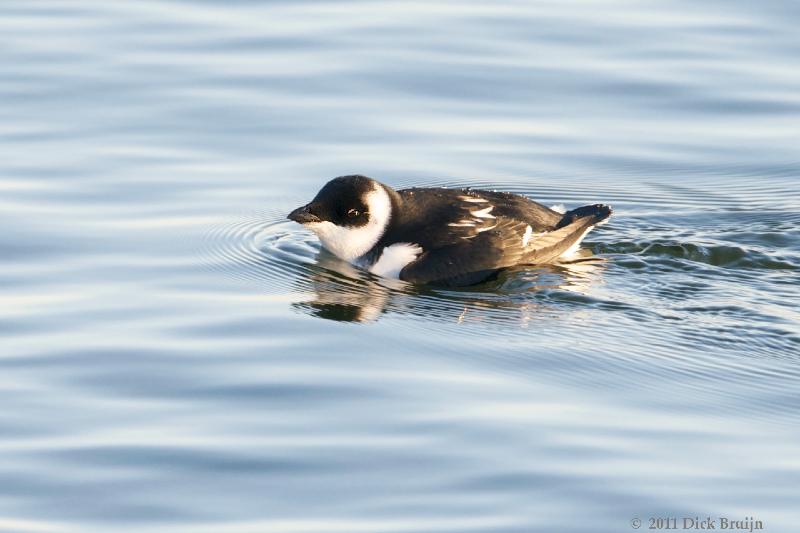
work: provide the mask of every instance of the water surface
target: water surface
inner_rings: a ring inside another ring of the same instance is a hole
[[[621,532],[637,517],[753,516],[771,533],[797,530],[800,480],[800,157],[800,12],[795,2],[445,2],[6,1],[0,7],[0,430],[0,531],[109,532]],[[283,218],[333,176],[362,172],[393,186],[470,186],[513,191],[550,205],[612,204],[616,216],[586,239],[586,263],[514,269],[489,284],[463,290],[437,290],[392,283],[358,272],[320,251],[317,240]]]

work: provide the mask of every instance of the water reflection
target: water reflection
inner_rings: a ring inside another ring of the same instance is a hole
[[[318,317],[343,322],[371,322],[377,320],[386,310],[392,295],[393,289],[389,287],[390,280],[376,280],[368,274],[341,260],[322,249],[316,257],[316,267],[306,279],[298,279],[295,292],[304,295],[312,295],[310,299],[293,303],[293,307]],[[396,298],[402,295],[403,283],[398,281],[394,290]]]
[[[293,308],[320,318],[346,322],[375,322],[385,313],[406,314],[447,322],[486,321],[522,323],[529,321],[533,315],[552,305],[536,295],[540,292],[563,291],[586,295],[599,280],[605,267],[605,260],[594,256],[587,250],[582,250],[582,254],[568,263],[545,265],[520,266],[501,272],[496,279],[473,287],[447,290],[413,285],[397,280],[376,277],[345,262],[321,249],[310,274],[299,274],[294,287],[295,294],[302,295],[302,299],[293,303]]]

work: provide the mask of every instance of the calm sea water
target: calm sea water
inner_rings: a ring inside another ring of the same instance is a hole
[[[0,9],[0,532],[173,532],[178,533],[623,532],[651,517],[754,517],[770,532],[797,532],[800,521],[800,3],[788,1],[307,2],[3,0]],[[616,216],[585,242],[598,259],[570,267],[519,268],[488,285],[452,292],[385,283],[322,255],[314,238],[283,218],[332,176],[365,173],[393,186],[462,185],[514,191],[551,205],[613,204]]]

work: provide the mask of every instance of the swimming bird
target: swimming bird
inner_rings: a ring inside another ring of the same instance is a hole
[[[339,258],[383,277],[400,279],[412,283],[445,286],[464,286],[476,284],[489,279],[505,268],[517,265],[550,263],[569,256],[578,249],[582,240],[593,227],[606,221],[613,211],[609,206],[601,204],[584,206],[562,214],[520,195],[467,188],[413,188],[397,190],[366,176],[348,175],[332,179],[318,193],[311,202],[292,211],[287,217],[317,234],[323,247]]]

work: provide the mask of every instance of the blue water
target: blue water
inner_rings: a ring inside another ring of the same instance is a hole
[[[0,532],[163,532],[190,533],[623,532],[650,517],[754,517],[771,533],[798,531],[800,512],[800,4],[792,1],[532,2],[237,2],[4,0],[0,5],[0,486]],[[488,285],[453,292],[391,284],[350,269],[320,251],[317,240],[283,218],[333,176],[364,173],[395,187],[434,185],[487,187],[521,193],[549,205],[612,204],[616,216],[587,237],[585,253],[597,258],[574,266],[517,268]]]

